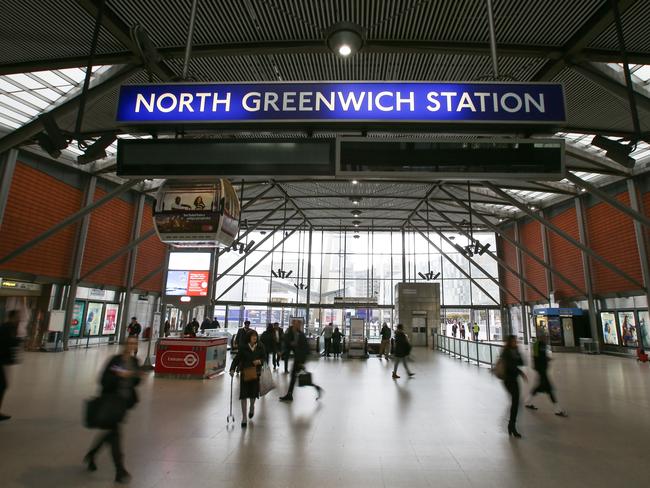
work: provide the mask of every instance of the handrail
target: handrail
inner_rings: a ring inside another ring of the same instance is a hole
[[[495,365],[505,346],[498,344],[494,344],[489,342],[485,342],[461,339],[444,335],[435,334],[435,348],[450,355],[450,356],[461,360],[465,359],[469,362],[474,361],[479,367],[482,363],[491,367]]]

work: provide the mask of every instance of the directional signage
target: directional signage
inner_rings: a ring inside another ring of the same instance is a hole
[[[117,122],[125,124],[148,124],[296,122],[348,122],[489,123],[563,124],[566,119],[563,85],[546,83],[441,83],[419,82],[293,82],[289,83],[263,83],[221,84],[217,83],[125,85],[121,87],[117,112]]]

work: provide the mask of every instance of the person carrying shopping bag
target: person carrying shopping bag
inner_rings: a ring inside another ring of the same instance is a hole
[[[258,342],[258,334],[253,328],[247,332],[245,345],[239,349],[230,366],[230,375],[233,376],[237,368],[240,373],[240,397],[242,412],[242,418],[241,427],[246,429],[247,425],[246,417],[248,400],[250,400],[250,407],[248,410],[248,419],[252,419],[255,411],[255,401],[260,395],[260,378],[263,363],[268,359],[263,345]]]

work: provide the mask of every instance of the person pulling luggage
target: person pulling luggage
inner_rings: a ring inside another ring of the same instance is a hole
[[[278,400],[285,402],[289,402],[293,401],[293,392],[298,374],[305,369],[305,364],[309,355],[309,345],[306,337],[302,329],[302,323],[298,320],[294,320],[291,329],[293,341],[289,344],[294,353],[294,361],[291,375],[289,388],[286,394]],[[310,382],[303,383],[299,386],[313,386],[317,391],[317,395],[316,400],[320,399],[323,389],[317,385]]]

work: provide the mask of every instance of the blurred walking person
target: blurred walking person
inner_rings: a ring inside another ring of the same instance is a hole
[[[266,355],[265,362],[269,365],[274,360],[275,352],[275,344],[273,334],[273,326],[269,322],[265,331],[260,335],[259,341],[264,347]]]
[[[260,388],[260,376],[263,363],[268,359],[263,345],[258,342],[258,335],[255,330],[250,329],[246,336],[247,340],[246,344],[238,350],[237,354],[233,360],[229,371],[231,376],[233,376],[237,368],[240,373],[240,397],[242,413],[242,418],[241,427],[246,429],[247,425],[246,415],[247,413],[247,404],[250,399],[250,406],[248,409],[248,419],[252,419],[255,411],[255,400],[259,398]]]
[[[324,349],[323,356],[330,357],[332,341],[333,327],[332,321],[329,324],[324,327],[321,334],[324,338]]]
[[[114,411],[110,414],[116,419],[113,425],[105,432],[100,435],[86,455],[84,461],[89,471],[95,471],[97,467],[95,461],[96,456],[103,444],[110,444],[112,456],[116,471],[115,482],[120,483],[127,483],[130,479],[130,475],[125,468],[121,443],[120,425],[127,411],[137,404],[138,398],[135,388],[140,382],[140,369],[138,361],[134,354],[137,349],[137,336],[129,336],[121,353],[112,357],[104,369],[100,382],[102,388],[101,397],[104,401],[109,402]]]
[[[340,331],[338,327],[335,327],[334,331],[332,335],[332,345],[334,357],[337,358],[341,356],[342,350],[342,341],[343,335]]]
[[[461,339],[465,339],[465,336],[466,332],[465,325],[461,323],[460,326],[460,337]]]
[[[285,331],[283,335],[282,352],[282,356],[284,364],[284,373],[287,374],[289,373],[288,368],[289,361],[292,348],[291,345],[294,339],[293,327],[289,327],[286,332]]]
[[[401,378],[397,374],[398,367],[400,363],[403,363],[409,377],[413,377],[415,375],[408,368],[407,358],[411,351],[412,347],[405,333],[403,324],[398,324],[395,334],[395,349],[392,354],[395,362],[392,377],[393,379],[397,379]]]
[[[554,412],[556,416],[567,417],[567,413],[561,407],[555,395],[553,387],[548,377],[548,366],[550,359],[548,353],[548,349],[544,339],[540,339],[533,347],[533,366],[538,375],[538,382],[535,388],[530,391],[524,404],[526,408],[533,410],[539,410],[532,402],[534,396],[538,393],[547,393],[549,396],[554,406]]]
[[[8,312],[7,321],[0,326],[0,421],[10,420],[11,416],[2,413],[2,405],[4,396],[8,388],[8,382],[6,368],[7,365],[15,364],[17,351],[19,343],[18,334],[18,328],[20,320],[20,315],[18,310],[12,310]]]
[[[273,367],[275,371],[279,367],[281,358],[284,341],[284,333],[278,322],[273,322],[272,334],[274,346],[273,361]]]
[[[378,357],[381,359],[383,355],[387,360],[389,359],[388,352],[390,348],[390,341],[392,333],[386,322],[384,322],[380,331],[381,340]]]
[[[305,369],[305,364],[309,355],[309,345],[306,337],[304,333],[301,329],[302,323],[297,320],[292,322],[291,333],[292,340],[290,346],[294,353],[294,361],[292,369],[289,388],[286,394],[278,400],[285,402],[289,402],[293,401],[293,392],[298,374]],[[316,401],[320,398],[323,390],[320,386],[312,383],[300,386],[313,386],[317,391]]]
[[[516,422],[519,408],[520,396],[520,389],[518,381],[519,376],[527,380],[526,376],[521,369],[523,362],[517,344],[517,338],[513,335],[509,335],[506,340],[504,350],[495,367],[497,374],[503,381],[505,387],[511,398],[511,404],[508,425],[508,434],[517,438],[521,438],[521,434],[516,430]]]

